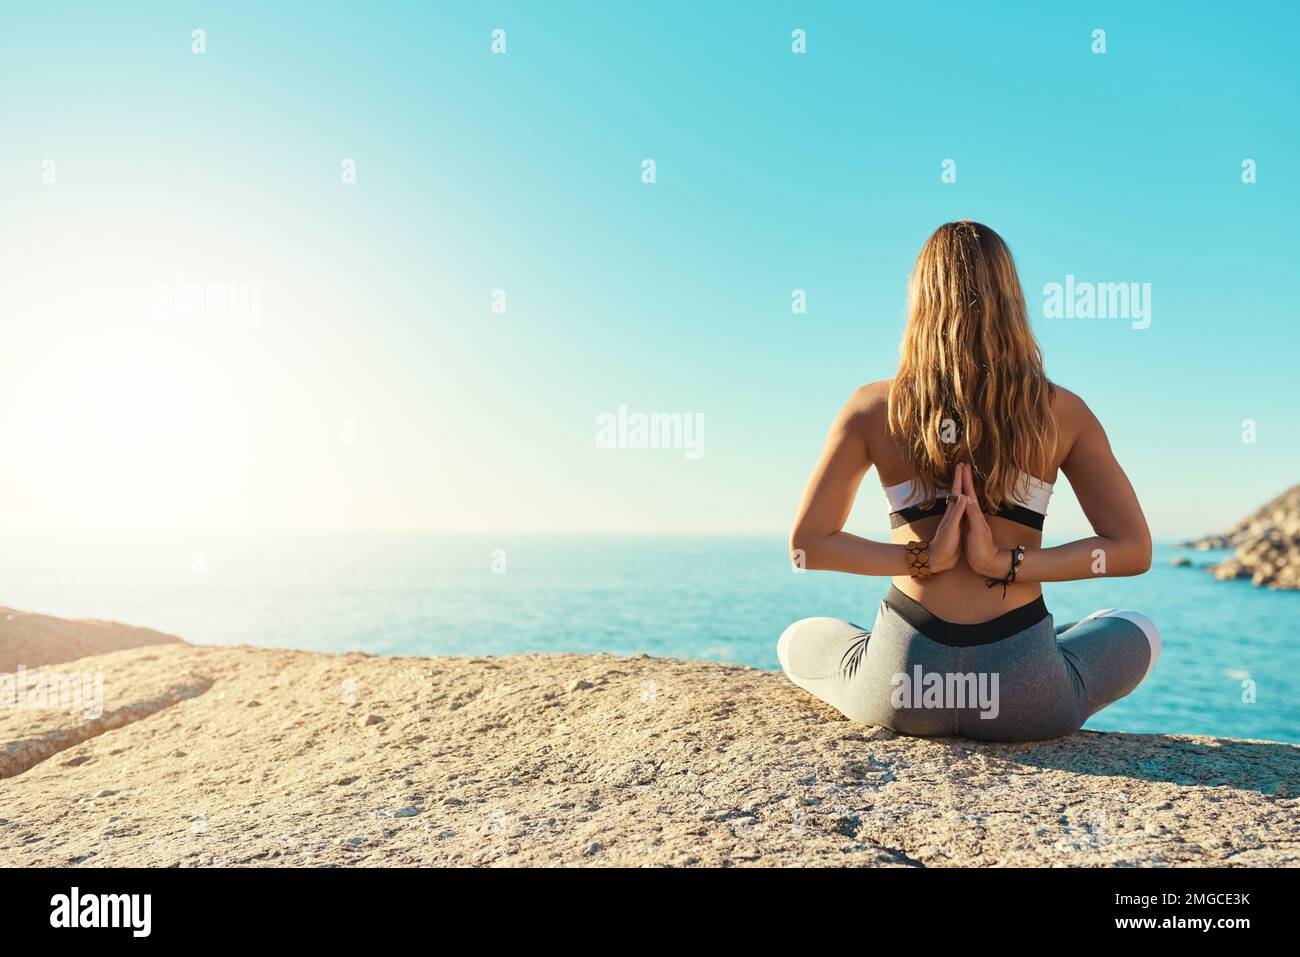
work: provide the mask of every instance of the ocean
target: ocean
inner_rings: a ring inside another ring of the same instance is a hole
[[[346,535],[342,534],[95,543],[25,536],[0,539],[0,605],[57,616],[103,618],[153,627],[199,643],[238,644],[393,655],[502,655],[518,652],[601,652],[710,659],[776,670],[775,639],[790,621],[815,614],[843,617],[869,627],[889,581],[823,572],[793,573],[781,537]],[[1186,553],[1197,565],[1213,561],[1217,553],[1184,552],[1167,543],[1157,545],[1152,571],[1142,577],[1045,585],[1046,602],[1059,624],[1104,607],[1131,607],[1152,616],[1162,631],[1163,651],[1158,667],[1136,692],[1093,717],[1085,727],[1096,730],[1188,733],[1300,743],[1300,593],[1263,591],[1246,582],[1219,582],[1202,569],[1172,566],[1173,556]]]

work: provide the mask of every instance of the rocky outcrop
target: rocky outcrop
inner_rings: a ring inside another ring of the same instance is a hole
[[[0,709],[0,751],[13,758],[0,782],[0,866],[96,865],[191,866],[350,866],[469,865],[694,866],[1300,865],[1295,833],[1300,746],[1193,736],[1083,732],[1053,741],[1012,745],[914,738],[847,721],[776,673],[710,662],[602,655],[517,655],[500,658],[394,658],[169,643],[62,663],[58,669],[104,675],[104,715],[92,726],[82,713]]]
[[[1216,565],[1207,566],[1221,580],[1248,578],[1256,585],[1278,589],[1300,589],[1300,484],[1283,493],[1241,521],[1228,532],[1185,543],[1182,547],[1204,550],[1233,548],[1236,554]]]
[[[65,619],[0,607],[0,673],[13,672],[22,666],[30,669],[47,663],[60,662],[121,649],[157,644],[180,643],[182,639],[154,630],[106,621],[85,619]]]

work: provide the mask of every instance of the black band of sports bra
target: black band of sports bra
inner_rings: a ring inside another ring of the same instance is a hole
[[[890,513],[891,528],[897,528],[930,517],[942,515],[946,508],[946,496],[940,496],[928,505],[922,504],[910,506]],[[1041,531],[1044,525],[1045,515],[1022,505],[1004,506],[991,514]]]

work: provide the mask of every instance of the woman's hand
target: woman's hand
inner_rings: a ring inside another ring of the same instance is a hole
[[[972,470],[969,464],[960,463],[956,466],[954,478],[954,492],[960,492],[964,502],[964,528],[963,543],[966,560],[972,570],[987,577],[1000,577],[1009,567],[1009,554],[1003,561],[1003,552],[995,543],[985,517],[981,510],[974,490]]]
[[[967,506],[966,496],[954,488],[947,508],[928,545],[929,565],[932,573],[938,573],[955,567],[962,553],[962,518]]]

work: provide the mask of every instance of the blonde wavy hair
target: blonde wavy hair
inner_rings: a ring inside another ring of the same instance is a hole
[[[1017,486],[1023,472],[1040,477],[1048,472],[1057,440],[1052,408],[1053,387],[1044,371],[1041,351],[1030,327],[1024,296],[1011,252],[997,232],[973,221],[945,223],[928,238],[918,256],[908,286],[908,319],[901,346],[900,366],[889,390],[888,423],[922,487],[930,492],[949,485],[956,462],[969,461],[984,508],[993,512],[1023,493]]]

